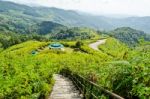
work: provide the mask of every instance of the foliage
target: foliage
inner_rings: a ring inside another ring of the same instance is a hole
[[[91,39],[99,37],[97,34],[97,32],[92,29],[87,28],[83,28],[75,27],[74,28],[66,29],[67,30],[62,30],[59,32],[52,35],[51,36],[52,39],[63,40],[63,39],[72,40],[80,40]]]
[[[133,78],[132,81],[132,94],[136,96],[138,96],[142,98],[149,98],[150,92],[149,94],[150,90],[150,86],[149,81],[150,83],[150,78],[149,74],[150,70],[149,67],[150,69],[150,61],[149,63],[150,55],[150,46],[148,45],[142,45],[144,46],[140,46],[135,49],[137,50],[134,50],[129,53],[131,55],[128,57],[128,61],[132,63],[133,66],[131,67],[133,68],[132,73]]]
[[[112,35],[111,36],[116,38],[117,39],[118,39],[124,43],[131,47],[136,46],[138,43],[139,45],[139,40],[142,39],[144,39],[146,41],[150,41],[150,35],[146,34],[142,31],[140,31],[133,29],[129,27],[121,27],[123,28],[118,28],[113,31],[110,31],[112,32],[108,35]]]
[[[28,40],[34,40],[43,41],[47,41],[47,39],[43,36],[42,36],[35,34],[29,34],[31,35],[23,34],[14,33],[10,32],[6,33],[2,32],[1,34],[0,32],[0,48],[4,48],[5,49],[13,45],[18,44],[24,42]]]
[[[52,88],[53,84],[53,80],[52,75],[59,72],[62,68],[66,67],[70,68],[73,72],[77,73],[87,78],[87,79],[93,75],[97,79],[96,83],[125,97],[131,97],[135,96],[140,98],[144,97],[145,98],[149,96],[149,75],[148,77],[149,69],[149,55],[150,57],[149,49],[145,48],[145,46],[141,48],[142,47],[132,50],[127,50],[128,52],[124,60],[114,53],[114,59],[113,57],[106,54],[113,49],[102,51],[95,51],[90,48],[84,43],[80,48],[81,52],[74,51],[70,53],[60,51],[50,50],[43,47],[48,46],[48,42],[29,41],[24,43],[13,46],[7,49],[0,53],[0,59],[1,63],[0,64],[1,68],[0,69],[0,78],[2,82],[0,82],[0,98],[6,98],[10,97],[15,98],[34,98],[47,96],[50,92]],[[75,46],[75,42],[66,43],[68,42],[63,42],[64,44],[68,44],[68,46]],[[33,50],[37,50],[38,54],[34,55],[30,54]],[[108,39],[109,43],[114,44],[109,41],[118,42],[114,39]],[[110,44],[107,42],[105,46],[107,49]],[[123,45],[119,44],[119,48],[126,47]],[[115,53],[119,51],[114,49]]]
[[[50,34],[51,35],[51,34],[59,33],[60,31],[65,30],[68,28],[62,25],[57,23],[51,22],[51,21],[44,21],[36,25],[35,25],[35,32],[42,35],[44,35],[44,34]],[[50,33],[51,33],[51,34]]]
[[[113,57],[122,60],[120,59],[125,59],[126,57],[127,52],[128,54],[128,49],[126,45],[113,38],[109,38],[107,39],[105,44],[99,46],[99,49],[104,52]]]
[[[143,30],[148,33],[150,33],[150,29],[149,31],[150,25],[150,17],[138,17],[120,18],[116,18],[101,16],[95,16],[88,14],[79,13],[75,11],[70,11],[56,8],[38,7],[33,7],[19,4],[11,3],[13,2],[8,2],[1,0],[0,3],[0,14],[6,17],[9,17],[9,19],[18,23],[20,25],[16,24],[17,27],[21,27],[25,29],[26,30],[31,27],[32,25],[37,23],[37,21],[52,21],[55,23],[63,24],[64,25],[69,26],[88,27],[89,27],[102,30],[110,30],[114,29],[118,27],[128,26],[133,28]],[[24,33],[24,31],[22,31],[23,33]],[[0,19],[1,21],[1,17]],[[26,32],[25,30],[25,34]]]
[[[84,44],[80,41],[77,41],[75,46],[78,48],[79,48]]]
[[[26,6],[13,3],[9,2],[0,1],[0,98],[5,99],[23,99],[30,99],[45,98],[51,91],[54,83],[52,75],[59,72],[62,68],[69,68],[74,72],[81,75],[90,80],[92,77],[96,78],[95,83],[104,87],[105,88],[115,92],[120,95],[126,98],[137,98],[148,99],[150,95],[150,75],[149,77],[150,69],[150,61],[149,63],[150,56],[149,35],[145,34],[144,32],[135,30],[131,28],[125,27],[116,29],[108,35],[112,36],[116,38],[108,38],[105,44],[99,46],[100,51],[96,51],[90,48],[87,44],[96,40],[100,38],[99,34],[103,34],[102,38],[109,37],[103,33],[87,28],[82,28],[76,27],[72,28],[68,28],[60,24],[79,26],[87,26],[99,28],[104,27],[110,28],[113,26],[104,20],[108,19],[104,17],[95,17],[87,15],[81,15],[73,11],[67,11],[55,8],[33,7]],[[50,42],[38,42],[41,41],[47,41],[53,39],[53,41],[64,40],[60,42],[66,47],[70,47],[75,50],[68,52],[67,51],[53,50],[48,49],[47,46]],[[129,49],[125,44],[131,46],[135,46],[135,48]],[[37,51],[37,54],[33,55],[31,51]],[[124,20],[126,21],[130,20],[130,18]],[[113,22],[110,18],[108,21]],[[118,38],[122,43],[117,40]],[[82,41],[83,42],[77,42],[75,41]],[[27,41],[32,40],[34,41]]]

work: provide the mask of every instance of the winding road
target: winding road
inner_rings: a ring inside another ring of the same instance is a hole
[[[106,40],[107,39],[101,39],[103,40],[99,40],[93,43],[89,44],[89,47],[95,50],[99,50],[98,47],[99,45],[104,44],[105,44]]]

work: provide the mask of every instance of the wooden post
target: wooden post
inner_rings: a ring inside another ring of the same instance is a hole
[[[94,85],[90,84],[91,85],[90,92],[90,98],[88,99],[92,99],[93,98],[92,93],[93,86]]]

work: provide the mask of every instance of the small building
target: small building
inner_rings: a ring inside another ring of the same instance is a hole
[[[31,53],[32,55],[36,55],[38,52],[35,50],[34,49]]]
[[[49,49],[57,49],[65,51],[64,50],[64,46],[62,44],[58,43],[54,43],[49,45]]]

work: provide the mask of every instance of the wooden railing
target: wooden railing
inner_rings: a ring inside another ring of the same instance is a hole
[[[124,99],[124,98],[114,93],[109,91],[98,85],[90,81],[89,81],[83,77],[72,72],[68,69],[62,69],[60,73],[61,74],[66,77],[68,77],[71,81],[72,79],[72,81],[79,90],[83,96],[84,99],[102,99],[102,97],[104,97],[108,99]]]

